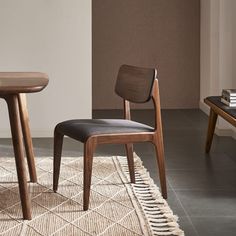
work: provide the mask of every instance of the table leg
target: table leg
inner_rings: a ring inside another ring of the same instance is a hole
[[[23,153],[23,146],[21,129],[18,103],[18,99],[17,95],[10,95],[6,97],[5,97],[8,107],[10,123],[12,136],[15,158],[19,187],[21,201],[23,214],[23,218],[29,220],[31,219],[31,202],[29,196],[28,188],[27,183],[27,177],[26,172],[25,161]]]
[[[212,108],[211,107],[210,112],[208,124],[207,138],[205,148],[205,152],[208,153],[209,153],[211,146],[213,138],[215,128],[218,115],[214,112]]]
[[[36,172],[34,156],[32,140],[29,125],[29,117],[28,113],[27,106],[26,94],[18,94],[18,98],[20,117],[21,123],[24,141],[26,154],[27,158],[28,167],[30,176],[30,181],[35,183],[36,181],[37,183],[37,176]]]

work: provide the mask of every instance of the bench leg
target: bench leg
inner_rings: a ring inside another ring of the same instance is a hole
[[[21,130],[20,117],[19,111],[18,100],[17,95],[12,95],[5,98],[7,102],[9,112],[9,116],[11,128],[12,138],[14,150],[16,166],[17,173],[19,185],[19,189],[20,195],[23,214],[23,218],[27,220],[31,220],[31,202],[29,196],[27,181],[27,175],[23,150],[23,146]]]
[[[37,181],[36,169],[35,164],[33,148],[32,140],[29,125],[29,119],[26,100],[26,95],[24,94],[20,94],[18,95],[19,109],[21,122],[23,135],[27,160],[29,171],[30,177],[30,181],[36,183]]]
[[[209,153],[211,146],[213,138],[215,128],[218,115],[214,112],[212,108],[210,110],[210,114],[208,122],[207,141],[206,139],[205,152],[208,153]]]

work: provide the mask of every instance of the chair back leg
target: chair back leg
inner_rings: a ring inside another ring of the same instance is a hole
[[[154,141],[153,143],[155,147],[156,154],[156,158],[159,170],[159,175],[161,187],[162,195],[164,199],[167,199],[167,195],[166,178],[165,169],[164,152],[164,148],[162,134],[159,134],[159,133],[154,136]]]
[[[53,170],[53,188],[54,192],[56,192],[58,188],[58,183],[60,171],[61,159],[62,150],[63,142],[63,137],[65,136],[55,130],[57,129],[55,129],[54,134],[54,153]]]
[[[83,183],[84,187],[83,194],[83,209],[84,211],[88,210],[89,205],[89,201],[91,185],[92,168],[93,160],[93,154],[95,150],[95,144],[92,139],[88,139],[84,144],[84,178]]]
[[[130,175],[130,179],[131,183],[135,183],[135,175],[134,164],[133,149],[133,144],[125,144],[126,151],[128,164],[129,171]]]

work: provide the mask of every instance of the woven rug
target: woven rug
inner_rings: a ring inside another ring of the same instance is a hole
[[[60,179],[58,193],[52,192],[52,157],[36,158],[38,180],[38,184],[34,184],[30,183],[30,193],[32,201],[32,211],[33,219],[30,221],[22,220],[21,206],[19,200],[18,186],[15,168],[14,158],[0,158],[0,235],[9,236],[28,236],[53,235],[57,236],[88,235],[118,236],[123,235],[127,236],[136,235],[184,235],[183,231],[179,229],[176,216],[174,216],[166,201],[162,198],[158,189],[149,176],[140,159],[135,155],[136,184],[130,184],[128,171],[127,162],[125,157],[94,157],[92,184],[90,199],[90,208],[87,212],[82,210],[83,158],[79,157],[75,158],[63,157],[62,161]]]

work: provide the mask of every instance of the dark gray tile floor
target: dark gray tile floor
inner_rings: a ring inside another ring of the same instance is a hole
[[[179,216],[179,223],[187,236],[232,236],[236,234],[236,140],[228,137],[214,137],[211,153],[207,156],[204,152],[204,147],[207,125],[207,116],[199,110],[189,110],[162,110],[164,134],[165,151],[168,187],[168,202],[175,214]],[[140,156],[155,182],[159,185],[155,159],[154,150],[151,144],[135,144],[135,151]],[[33,139],[36,156],[52,156],[52,139],[47,138]],[[83,148],[81,144],[70,139],[65,139],[63,150],[63,156],[78,156],[83,154]],[[105,145],[97,148],[96,155],[125,155],[123,146],[117,145]],[[132,112],[132,119],[152,125],[153,125],[153,113],[151,110],[145,111],[138,110]],[[0,139],[0,156],[13,156],[13,152],[10,139]],[[122,111],[111,110],[113,111],[94,111],[93,116],[96,118],[118,118],[122,116]]]

